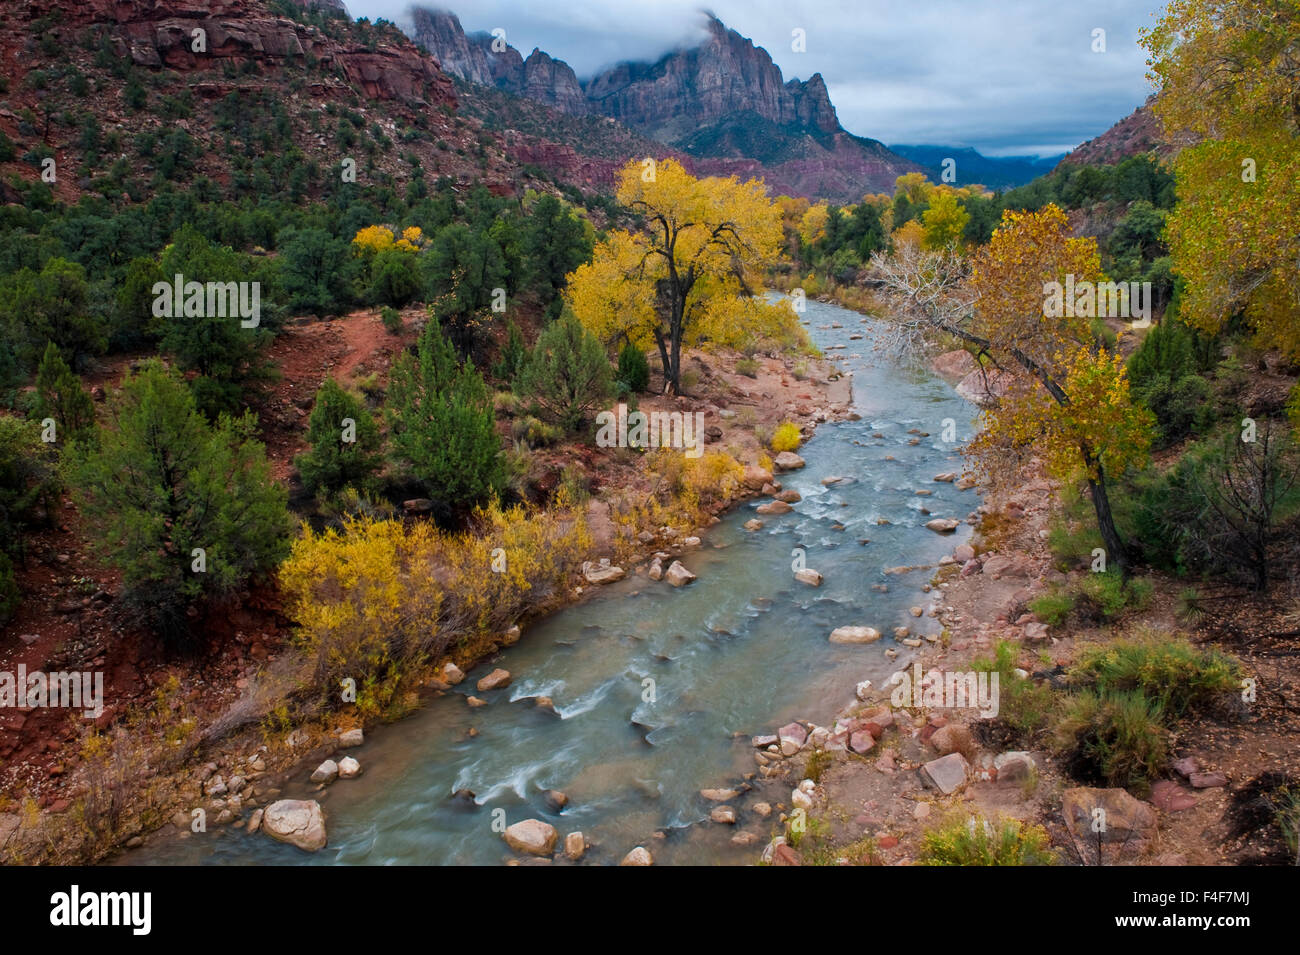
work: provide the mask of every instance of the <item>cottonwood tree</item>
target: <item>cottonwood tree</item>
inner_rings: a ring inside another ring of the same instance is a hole
[[[1300,171],[1300,6],[1291,0],[1173,0],[1154,28],[1142,31],[1141,41],[1150,55],[1150,77],[1161,89],[1153,107],[1171,141],[1188,144],[1173,161],[1179,201],[1168,217],[1167,239],[1176,272],[1186,281],[1180,313],[1190,324],[1212,333],[1241,312],[1264,344],[1300,358]]]
[[[969,449],[988,471],[998,471],[1006,449],[1031,448],[1042,455],[1053,472],[1063,477],[1083,471],[1109,561],[1124,574],[1129,571],[1129,558],[1111,512],[1107,481],[1141,462],[1148,451],[1153,425],[1150,413],[1132,401],[1121,356],[1094,345],[1087,316],[1047,316],[1044,285],[1072,274],[1077,284],[1104,279],[1094,239],[1070,238],[1066,216],[1052,204],[1037,213],[1006,213],[989,243],[968,260],[954,249],[926,250],[921,243],[901,243],[893,256],[873,255],[870,268],[895,308],[901,343],[917,347],[937,332],[957,338],[998,371],[1021,373],[986,412],[986,427]]]
[[[653,342],[658,349],[667,390],[679,394],[682,344],[734,344],[774,332],[787,335],[794,316],[789,308],[762,304],[752,297],[752,284],[761,269],[777,260],[783,239],[781,209],[766,196],[763,184],[755,179],[742,184],[734,178],[694,178],[675,160],[631,162],[622,171],[617,199],[641,217],[642,226],[634,231],[614,230],[596,246],[592,262],[577,269],[569,279],[569,301],[582,324],[607,343],[621,338],[643,348]]]

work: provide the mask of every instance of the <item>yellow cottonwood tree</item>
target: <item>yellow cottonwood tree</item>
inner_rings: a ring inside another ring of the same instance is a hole
[[[721,308],[718,301],[750,297],[763,268],[777,259],[783,238],[781,210],[766,194],[761,181],[740,182],[734,178],[694,178],[675,160],[630,162],[621,173],[617,199],[642,217],[643,226],[633,232],[615,231],[595,247],[593,260],[570,275],[568,297],[575,314],[589,330],[607,340],[623,336],[635,344],[656,343],[669,390],[680,392],[680,356],[683,343],[737,344],[753,336],[753,330],[736,324],[750,316],[774,316],[757,302],[742,309]],[[785,309],[789,324],[797,330],[792,311]],[[733,321],[717,321],[724,313]]]
[[[1093,349],[1088,317],[1045,308],[1046,286],[1072,275],[1075,284],[1104,281],[1095,239],[1070,237],[1067,216],[1053,204],[1033,213],[1006,212],[991,241],[968,260],[952,249],[927,250],[914,243],[897,244],[894,256],[873,255],[872,269],[896,304],[900,322],[956,336],[1001,369],[1014,364],[1023,374],[986,414],[985,429],[969,450],[992,471],[1007,448],[1032,447],[1061,478],[1083,471],[1108,557],[1123,574],[1129,570],[1127,551],[1115,525],[1108,497],[1108,479],[1143,461],[1153,429],[1151,414],[1131,401],[1124,363],[1117,353]]]
[[[1204,330],[1214,332],[1236,313],[1243,312],[1265,347],[1278,347],[1293,357],[1300,357],[1300,142],[1300,4],[1294,0],[1173,0],[1155,27],[1142,32],[1141,41],[1149,52],[1150,78],[1162,86],[1154,107],[1171,141],[1199,140],[1179,153],[1173,163],[1179,201],[1167,220],[1167,238],[1176,271],[1186,281],[1180,316]]]

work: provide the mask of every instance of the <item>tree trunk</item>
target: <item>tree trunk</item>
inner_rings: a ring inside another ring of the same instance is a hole
[[[1125,580],[1129,578],[1131,570],[1126,550],[1115,525],[1110,506],[1104,470],[1099,462],[1093,460],[1090,453],[1084,452],[1085,464],[1096,467],[1097,479],[1088,478],[1088,485],[1100,531],[1106,551],[1107,561],[1118,569]]]
[[[665,385],[664,389],[665,393],[672,387],[673,378],[672,373],[672,364],[667,345],[659,328],[654,329],[654,336],[659,352]]]

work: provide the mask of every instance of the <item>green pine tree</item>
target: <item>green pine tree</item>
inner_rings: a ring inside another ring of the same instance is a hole
[[[429,497],[455,510],[482,502],[500,490],[503,476],[500,458],[500,441],[496,433],[491,398],[481,375],[470,362],[458,363],[455,350],[431,315],[419,341],[417,358],[405,353],[395,364],[390,378],[387,411],[395,456],[426,489]]]
[[[519,389],[536,403],[543,417],[571,432],[580,428],[609,397],[611,392],[611,369],[601,344],[570,312],[542,332],[520,375]]]
[[[57,346],[49,342],[40,364],[35,382],[35,400],[32,407],[32,416],[39,420],[52,418],[56,425],[55,435],[58,441],[65,442],[75,438],[80,432],[94,424],[94,409],[92,397],[83,387],[80,379],[66,364]]]
[[[382,462],[380,434],[375,422],[360,398],[342,388],[334,378],[328,378],[318,389],[308,424],[307,440],[311,447],[309,451],[298,456],[295,461],[305,488],[312,493],[322,490],[332,494],[350,486],[360,490],[367,489]]]
[[[236,419],[224,415],[212,426],[198,410],[189,387],[155,360],[127,378],[110,406],[108,423],[97,432],[96,442],[76,442],[69,451],[69,480],[102,557],[122,572],[127,598],[172,640],[182,637],[187,609],[205,597],[231,593],[255,575],[271,569],[285,554],[291,524],[286,507],[287,491],[272,477],[263,446],[253,438],[257,422],[250,413]]]

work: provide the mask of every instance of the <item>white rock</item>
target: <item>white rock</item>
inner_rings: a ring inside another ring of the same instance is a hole
[[[503,834],[504,841],[515,851],[541,856],[551,856],[559,835],[551,824],[535,819],[527,819],[507,827]]]
[[[311,783],[323,783],[328,784],[338,777],[339,773],[339,766],[333,759],[327,759],[319,765],[310,778]]]
[[[338,775],[340,779],[350,779],[355,778],[361,775],[363,771],[361,766],[357,760],[351,757],[345,757],[338,762]]]
[[[813,587],[820,587],[824,579],[822,574],[817,571],[810,568],[804,568],[794,572],[794,576],[795,580]]]
[[[664,578],[671,585],[675,587],[680,587],[688,584],[696,580],[697,576],[685,568],[680,561],[674,560],[670,565],[665,573]]]
[[[280,800],[267,807],[262,818],[262,830],[276,840],[290,844],[309,852],[317,851],[325,846],[327,842],[324,815],[319,804],[314,800]]]
[[[861,644],[874,642],[881,638],[880,632],[871,627],[863,626],[847,626],[834,629],[829,638],[830,642],[844,644]]]

